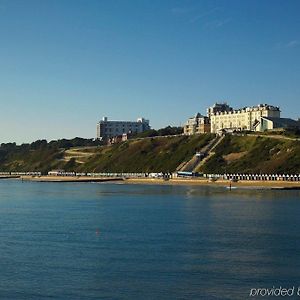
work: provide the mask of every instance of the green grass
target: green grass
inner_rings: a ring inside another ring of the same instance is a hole
[[[194,153],[208,143],[213,136],[209,134],[205,135],[187,136],[155,137],[128,141],[110,146],[99,146],[94,148],[78,147],[74,147],[81,151],[91,154],[90,158],[85,158],[86,162],[81,164],[77,162],[75,157],[70,156],[66,151],[69,147],[69,143],[65,142],[66,148],[60,148],[57,144],[49,143],[45,141],[23,146],[7,145],[0,147],[0,171],[41,171],[44,175],[50,170],[59,168],[68,171],[94,172],[174,172],[178,165],[192,157]],[[68,162],[66,157],[70,158]]]
[[[201,169],[202,172],[207,173],[278,173],[300,173],[300,142],[296,141],[283,140],[251,136],[226,136],[225,138],[216,149],[215,154]],[[245,153],[242,157],[236,160],[229,162],[224,159],[224,156],[233,153],[241,153],[241,152]]]
[[[2,144],[0,148],[0,171],[40,171],[46,174],[49,170],[59,168],[68,171],[93,172],[173,172],[183,162],[188,160],[212,139],[214,135],[206,134],[205,135],[160,137],[155,137],[128,141],[110,146],[98,146],[93,148],[85,146],[81,148],[75,147],[81,151],[92,155],[84,159],[85,163],[80,164],[75,158],[64,152],[71,147],[64,141],[66,148],[62,148],[55,142],[38,141],[29,145]],[[256,136],[226,136],[222,142],[215,148],[215,154],[201,168],[200,172],[210,173],[300,173],[300,142],[291,140]],[[64,158],[72,158],[68,161]],[[227,157],[236,157],[230,159]]]
[[[212,135],[206,134],[208,135],[186,136],[164,137],[150,138],[139,140],[135,140],[129,141],[109,147],[102,147],[95,156],[89,159],[87,163],[80,167],[80,171],[107,172],[170,172],[175,171],[178,165],[184,161],[189,159],[212,138]]]
[[[0,166],[1,171],[40,171],[46,173],[51,169],[59,168],[60,167],[64,167],[65,163],[59,160],[63,157],[63,150],[52,148],[45,147],[40,149],[32,150],[29,149],[24,151],[15,150],[8,153],[1,159]]]

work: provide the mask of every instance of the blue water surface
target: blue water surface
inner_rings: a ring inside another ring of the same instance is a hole
[[[0,180],[0,299],[173,299],[249,299],[250,288],[281,286],[287,287],[300,286],[300,193],[296,191],[263,191],[237,189],[232,191],[222,188],[195,186],[136,185],[92,183],[51,183],[23,182],[15,180]]]

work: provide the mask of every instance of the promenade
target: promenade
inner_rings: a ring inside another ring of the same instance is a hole
[[[227,179],[219,179],[213,180],[206,178],[159,178],[141,177],[137,178],[115,177],[104,177],[76,176],[22,176],[18,178],[18,180],[38,182],[97,182],[102,183],[117,182],[125,184],[138,184],[161,185],[187,185],[206,186],[225,187],[229,189],[240,188],[267,189],[300,189],[300,181],[283,181],[271,180],[267,181],[251,180],[244,180],[234,181]]]

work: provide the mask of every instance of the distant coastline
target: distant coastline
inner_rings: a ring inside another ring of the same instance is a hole
[[[200,174],[257,174],[257,176],[265,174],[284,175],[295,175],[300,174],[300,143],[298,136],[293,137],[280,134],[246,134],[228,135],[220,137],[209,134],[164,136],[133,139],[111,145],[95,145],[93,141],[77,139],[50,142],[44,141],[37,141],[29,145],[1,144],[0,149],[0,175],[37,175],[45,175],[51,172],[59,170],[69,173],[144,173],[175,173],[179,171],[188,172],[196,172]]]

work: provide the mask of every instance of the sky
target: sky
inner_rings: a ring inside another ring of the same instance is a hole
[[[150,125],[156,129],[170,125],[177,126],[183,125],[187,119],[198,112],[205,114],[206,108],[217,102],[226,101],[235,108],[265,103],[280,106],[283,117],[300,118],[300,1],[296,0],[208,0],[172,0],[88,0],[35,0],[0,0],[0,142],[31,142],[38,139],[52,139],[80,137],[94,138],[96,134],[96,124],[104,115],[113,120],[135,120],[139,117],[150,119]]]

